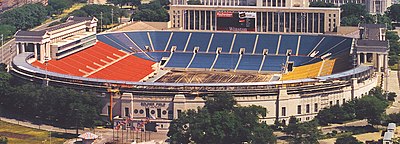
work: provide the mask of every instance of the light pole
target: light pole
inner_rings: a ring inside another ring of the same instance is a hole
[[[36,115],[35,117],[37,120],[38,122],[40,117],[41,116]],[[40,122],[38,125],[38,129],[40,130]]]
[[[103,18],[103,12],[100,12],[100,20],[101,18],[100,25],[100,32],[104,31],[103,30],[102,28],[103,26],[102,22]]]
[[[18,107],[19,111],[19,114],[21,114],[21,106]],[[21,120],[17,120],[18,125],[19,125],[19,121]],[[20,117],[20,116],[19,115],[19,117]]]
[[[74,110],[75,112],[75,123],[76,133],[76,137],[75,142],[77,142],[78,134],[78,114],[77,116],[78,109],[75,108]]]
[[[115,10],[111,9],[111,19],[112,23],[111,27],[113,27],[113,23],[114,11]]]
[[[1,34],[1,55],[2,57],[1,62],[5,61],[4,60],[4,52],[3,48],[4,42],[4,34]]]

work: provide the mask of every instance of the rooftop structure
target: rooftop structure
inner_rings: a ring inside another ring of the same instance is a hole
[[[350,3],[361,4],[365,5],[366,10],[370,13],[373,14],[384,14],[384,13],[387,9],[389,7],[392,5],[392,1],[390,0],[309,0],[310,3],[313,2],[321,1],[326,3],[330,3],[336,5],[336,6],[340,6],[344,4]]]
[[[59,59],[64,57],[74,52],[84,49],[93,45],[96,43],[96,37],[97,19],[93,17],[76,17],[70,16],[66,21],[66,22],[58,25],[52,26],[40,31],[19,31],[15,34],[17,49],[17,53],[28,52],[34,52],[35,58],[42,63],[46,60],[55,59]]]
[[[382,72],[386,72],[388,69],[388,61],[389,43],[386,39],[385,35],[386,27],[384,24],[363,24],[359,26],[360,32],[360,38],[356,40],[355,45],[357,56],[357,63],[359,64],[364,63],[362,64],[373,65],[376,69],[377,71]]]

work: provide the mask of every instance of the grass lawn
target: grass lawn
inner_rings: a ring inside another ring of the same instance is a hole
[[[8,139],[8,144],[35,144],[46,143],[50,143],[50,132],[37,129],[30,128],[17,125],[9,123],[2,121],[0,121],[0,136],[6,136]],[[68,139],[64,138],[66,137],[72,138],[68,135],[52,132],[52,143],[57,144],[61,144]]]
[[[62,14],[58,15],[53,18],[48,19],[44,22],[42,23],[47,23],[55,19],[62,18],[66,16],[70,13],[74,11],[75,10],[77,10],[81,8],[87,4],[85,3],[75,3],[71,8],[64,10]]]

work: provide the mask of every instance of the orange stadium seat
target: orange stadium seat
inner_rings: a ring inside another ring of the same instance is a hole
[[[32,65],[50,71],[65,74],[79,76],[83,76],[91,72],[95,72],[87,77],[96,78],[112,80],[138,81],[144,78],[150,74],[154,71],[151,67],[154,63],[154,62],[140,58],[130,55],[108,66],[105,64],[115,61],[124,56],[128,54],[101,42],[98,42],[97,44],[91,47],[73,54],[61,59],[57,60],[50,60],[47,66],[37,61],[33,62]],[[99,70],[96,72],[93,70]]]

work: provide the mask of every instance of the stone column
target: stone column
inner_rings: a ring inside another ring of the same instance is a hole
[[[184,112],[186,110],[185,105],[186,102],[185,95],[181,94],[178,94],[174,96],[173,103],[173,119],[177,119],[178,117],[178,110],[181,110],[179,111]]]
[[[37,49],[37,43],[34,43],[34,58],[37,59],[38,52]]]
[[[367,63],[367,53],[363,53],[364,55],[364,62],[362,63]]]
[[[45,61],[45,53],[46,55],[45,51],[45,47],[41,47],[39,48],[40,52],[40,61],[43,62]]]
[[[386,73],[388,69],[388,55],[386,54],[384,54],[384,59],[383,64],[384,62],[384,69]]]
[[[357,65],[360,65],[360,53],[357,53]]]
[[[21,53],[25,52],[25,43],[21,43],[22,46]]]
[[[19,54],[20,52],[20,43],[16,43],[16,54]]]

